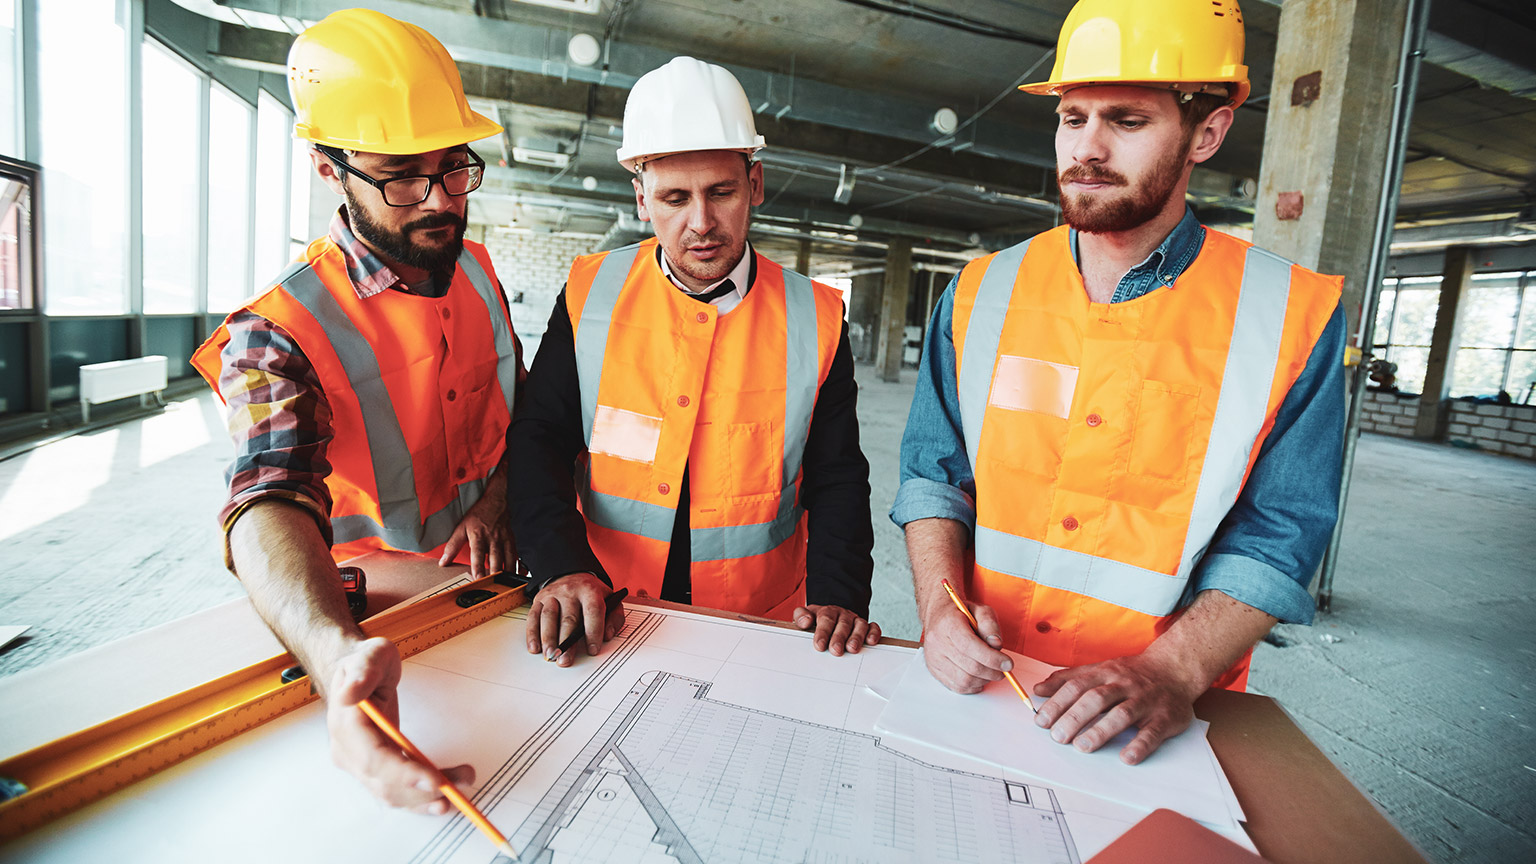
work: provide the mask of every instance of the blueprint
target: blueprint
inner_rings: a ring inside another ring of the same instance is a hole
[[[440,766],[469,763],[477,774],[469,795],[519,852],[518,864],[641,862],[1030,862],[1080,864],[1137,822],[1142,812],[961,755],[877,734],[873,724],[886,703],[867,688],[910,662],[913,649],[882,645],[840,658],[812,651],[809,634],[758,623],[643,606],[627,606],[625,628],[601,650],[563,669],[525,651],[526,610],[515,610],[406,660],[400,688],[401,729]],[[372,798],[360,783],[331,764],[321,706],[311,704],[0,848],[0,861],[70,861],[239,862],[364,860],[418,864],[507,864],[490,844],[459,814],[434,817],[390,809]]]

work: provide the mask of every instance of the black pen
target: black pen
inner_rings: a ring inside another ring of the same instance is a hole
[[[585,629],[578,629],[557,645],[557,653],[546,658],[550,662],[555,661],[580,640],[585,634]],[[611,593],[605,600],[606,608],[608,615],[617,608],[628,593],[627,588],[622,587]]]

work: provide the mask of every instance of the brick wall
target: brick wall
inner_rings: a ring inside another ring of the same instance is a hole
[[[1454,401],[1450,403],[1450,412],[1447,439],[1454,443],[1528,459],[1536,458],[1536,406],[1483,404]]]
[[[597,234],[543,233],[515,229],[493,228],[484,231],[483,238],[498,276],[509,298],[514,328],[524,345],[525,359],[530,362],[545,329],[556,297],[567,277],[572,260],[578,256],[591,253],[601,238]]]
[[[1361,430],[1405,437],[1413,437],[1419,402],[1419,397],[1415,394],[1408,398],[1400,398],[1395,394],[1367,389],[1365,393],[1365,400],[1362,407]]]

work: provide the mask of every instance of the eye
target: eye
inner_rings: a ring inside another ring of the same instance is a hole
[[[1130,130],[1134,130],[1142,127],[1146,125],[1146,121],[1137,119],[1136,120],[1128,119],[1119,121],[1119,125],[1123,128]]]

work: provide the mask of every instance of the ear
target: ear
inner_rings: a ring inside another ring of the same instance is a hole
[[[311,147],[309,155],[315,171],[322,180],[337,196],[345,196],[343,179],[335,165],[326,155],[320,152],[317,148]]]
[[[1222,106],[1214,111],[1202,122],[1193,135],[1190,156],[1191,161],[1198,164],[1209,159],[1217,153],[1235,119],[1234,110],[1229,106]]]
[[[636,206],[638,218],[642,221],[650,221],[646,199],[644,184],[643,175],[638,175],[632,178],[632,183],[635,193]]]
[[[763,167],[761,162],[752,162],[748,172],[750,196],[750,204],[754,207],[762,205],[765,199],[763,175]]]

